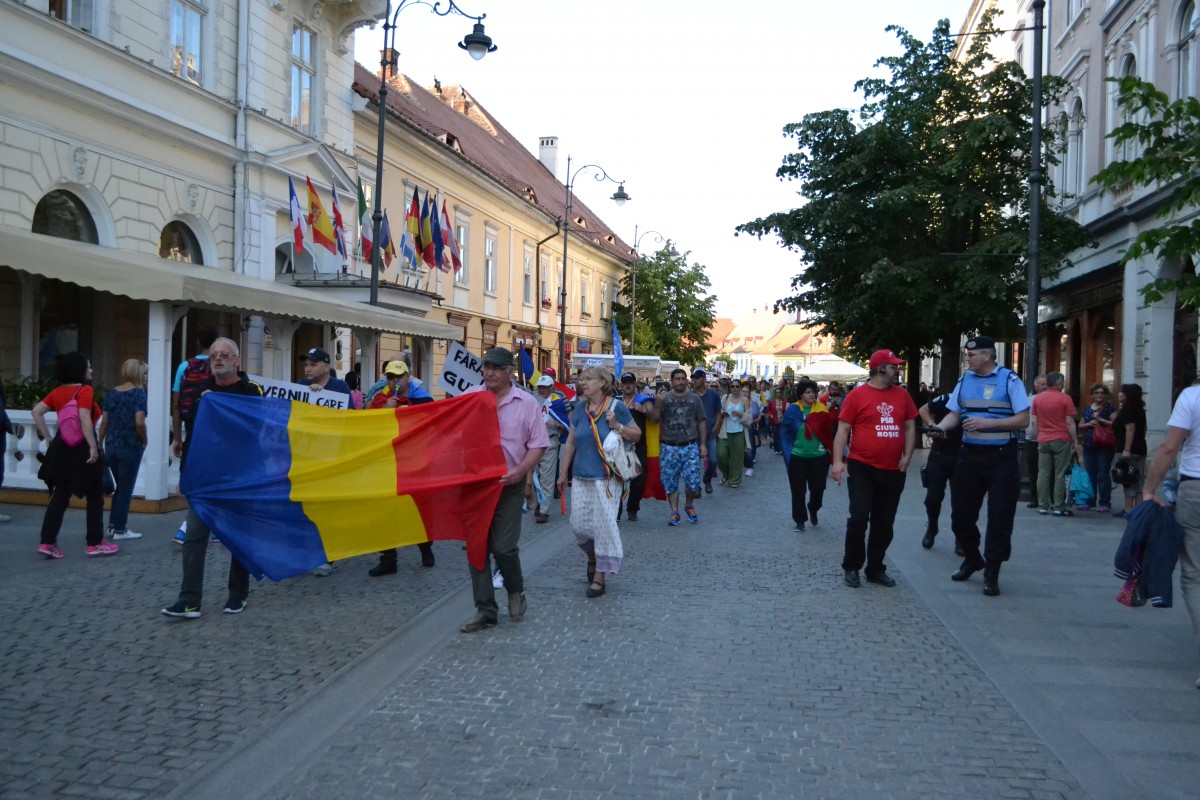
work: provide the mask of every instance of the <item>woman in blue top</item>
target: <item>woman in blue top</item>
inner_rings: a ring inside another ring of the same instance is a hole
[[[1110,513],[1112,486],[1110,470],[1115,450],[1115,433],[1112,426],[1117,412],[1112,404],[1109,389],[1103,384],[1094,384],[1090,391],[1092,402],[1083,409],[1079,429],[1083,436],[1084,467],[1092,483],[1096,512]],[[1078,511],[1089,511],[1090,503],[1077,505]]]
[[[568,472],[572,474],[570,523],[578,545],[587,554],[588,597],[598,597],[606,593],[605,575],[619,573],[623,557],[623,549],[617,522],[617,514],[624,487],[621,480],[609,467],[602,452],[603,443],[611,430],[627,442],[636,443],[642,434],[624,403],[612,397],[613,380],[603,367],[591,366],[584,369],[577,382],[580,394],[570,417],[570,430],[561,455],[560,474],[557,484],[558,491],[565,496]]]
[[[141,538],[142,534],[128,529],[127,524],[132,495],[147,440],[146,420],[147,396],[146,390],[147,364],[137,359],[127,359],[122,366],[119,377],[122,383],[112,389],[105,398],[104,411],[99,431],[99,437],[105,460],[112,472],[116,487],[111,503],[108,531],[113,540]]]

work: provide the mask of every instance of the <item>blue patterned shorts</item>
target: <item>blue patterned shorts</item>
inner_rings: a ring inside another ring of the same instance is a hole
[[[699,455],[698,444],[694,443],[684,446],[675,446],[663,443],[660,447],[660,476],[664,489],[669,495],[678,492],[679,477],[683,478],[686,488],[694,494],[699,494],[701,487],[701,461]]]

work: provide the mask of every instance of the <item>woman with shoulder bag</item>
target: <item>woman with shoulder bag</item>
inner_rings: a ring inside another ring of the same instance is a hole
[[[1115,450],[1115,438],[1113,427],[1116,411],[1112,404],[1110,391],[1104,384],[1094,384],[1090,390],[1092,402],[1083,409],[1082,418],[1079,428],[1083,433],[1083,445],[1084,467],[1091,481],[1094,492],[1095,510],[1101,513],[1110,513],[1112,486],[1110,470]],[[1090,505],[1080,505],[1076,508],[1080,511],[1090,510]]]
[[[100,454],[93,423],[100,415],[91,384],[92,368],[88,359],[77,351],[59,355],[57,362],[58,386],[34,406],[32,414],[38,432],[43,440],[50,440],[45,414],[54,410],[58,415],[59,431],[50,443],[38,475],[51,489],[52,495],[44,516],[38,553],[50,559],[60,559],[65,555],[56,542],[71,495],[86,497],[86,556],[116,555],[120,547],[103,539],[103,473],[105,466]]]
[[[1122,509],[1112,512],[1114,516],[1123,517],[1135,507],[1140,500],[1145,477],[1145,462],[1148,451],[1146,436],[1147,421],[1142,387],[1135,383],[1121,385],[1118,397],[1119,407],[1113,425],[1115,437],[1115,453],[1120,453],[1120,459],[1128,464],[1128,472],[1136,476],[1133,482],[1123,487],[1124,503]]]
[[[584,369],[577,383],[581,393],[570,416],[570,429],[561,454],[560,474],[557,483],[558,491],[565,496],[568,472],[572,474],[570,524],[578,545],[587,556],[588,598],[604,596],[606,589],[606,575],[619,573],[623,559],[623,548],[616,519],[624,484],[605,458],[603,443],[611,431],[627,442],[636,443],[642,434],[624,403],[612,397],[613,382],[609,373],[601,367],[590,366]]]

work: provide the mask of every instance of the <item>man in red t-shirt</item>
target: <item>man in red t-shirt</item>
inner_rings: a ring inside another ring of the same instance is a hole
[[[915,422],[918,412],[909,393],[896,383],[900,365],[906,363],[889,350],[880,350],[872,354],[869,363],[869,380],[846,395],[841,408],[832,456],[832,478],[840,485],[842,477],[848,475],[849,509],[842,566],[846,585],[856,588],[860,586],[859,571],[865,566],[866,581],[888,587],[895,586],[895,581],[887,574],[884,558],[893,537],[893,524],[905,482],[905,473],[915,445]],[[843,459],[849,442],[849,455]]]
[[[1066,507],[1066,476],[1077,456],[1077,438],[1074,403],[1063,391],[1065,376],[1060,371],[1046,375],[1046,390],[1034,396],[1032,406],[1033,428],[1038,446],[1037,496],[1039,500],[1039,514],[1046,515],[1053,511],[1054,516],[1074,516]]]

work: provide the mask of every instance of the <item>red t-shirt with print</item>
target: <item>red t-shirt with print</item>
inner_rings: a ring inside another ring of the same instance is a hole
[[[851,426],[850,458],[882,470],[898,470],[905,445],[905,423],[918,417],[917,408],[908,392],[899,385],[881,389],[863,383],[845,396],[838,420]]]

